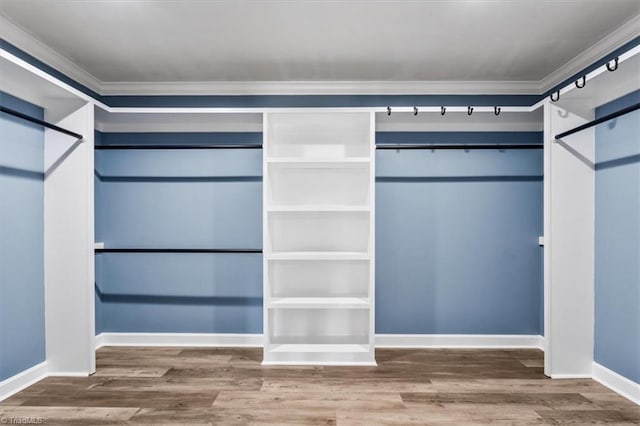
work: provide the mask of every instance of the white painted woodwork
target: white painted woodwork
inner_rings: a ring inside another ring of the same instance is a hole
[[[96,130],[107,132],[262,132],[262,112],[295,112],[301,109],[289,108],[217,108],[213,107],[197,108],[139,108],[105,107],[96,109]],[[527,106],[517,107],[501,106],[501,114],[495,117],[493,106],[484,107],[475,106],[472,116],[467,116],[467,106],[446,105],[447,113],[442,117],[439,106],[417,106],[419,115],[414,115],[413,106],[393,107],[391,116],[387,115],[386,106],[345,108],[331,108],[331,110],[346,112],[376,112],[376,130],[381,132],[390,131],[542,131],[542,110],[533,110]],[[270,162],[300,161],[300,159],[290,159],[286,157],[271,157]],[[354,156],[346,161],[359,161]]]
[[[87,103],[88,98],[76,90],[52,77],[46,73],[3,50],[0,50],[0,90],[41,107],[47,111],[48,120],[53,121],[60,120]]]
[[[265,335],[264,364],[374,364],[373,325],[374,291],[373,218],[375,129],[374,112],[334,111],[316,109],[265,114],[263,121],[264,131],[264,313]]]
[[[575,84],[569,84],[562,89],[560,99],[555,104],[585,117],[591,116],[595,108],[621,97],[636,90],[640,87],[640,45],[620,55],[618,67],[615,71],[608,71],[605,66],[600,67],[586,75],[586,83],[584,88],[577,88]],[[609,65],[614,66],[613,60]]]
[[[269,297],[276,298],[289,297],[293,298],[308,297],[349,297],[362,299],[367,297],[370,278],[369,263],[368,259],[358,260],[303,260],[269,260],[269,279],[271,283]]]
[[[94,105],[87,103],[55,124],[81,134],[85,137],[81,142],[72,137],[50,130],[45,131],[44,235],[45,243],[45,307],[46,355],[49,375],[90,374],[95,371],[94,336],[95,332],[94,315],[94,233],[93,152]],[[45,110],[45,117],[51,121],[49,110]]]
[[[545,374],[551,377],[571,377],[590,376],[593,359],[594,319],[594,237],[595,227],[594,212],[595,208],[594,133],[592,128],[568,137],[564,140],[555,141],[554,135],[585,123],[593,117],[584,118],[547,102],[545,109],[545,241],[544,249],[545,277]]]
[[[571,83],[560,91],[560,100],[555,103],[544,101],[544,136],[545,142],[544,165],[544,250],[545,371],[546,375],[557,378],[580,377],[591,377],[592,371],[594,336],[594,281],[595,183],[595,126],[556,141],[555,135],[590,121],[594,118],[596,107],[632,92],[640,88],[640,46],[620,55],[618,69],[612,73],[602,66],[587,75],[585,87],[580,89]]]
[[[44,157],[44,269],[46,362],[48,375],[88,375],[95,371],[94,336],[94,204],[93,179],[94,101],[86,95],[4,50],[0,50],[0,70],[2,90],[12,95],[42,107],[45,112],[45,120],[83,135],[84,139],[81,143],[74,138],[45,128]]]

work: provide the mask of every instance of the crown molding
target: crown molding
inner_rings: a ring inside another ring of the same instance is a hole
[[[100,93],[102,86],[102,82],[91,74],[64,56],[49,47],[42,42],[31,35],[25,30],[0,15],[0,38],[4,39],[12,44],[74,80],[82,84],[95,92]]]
[[[394,95],[461,94],[469,95],[480,94],[530,94],[538,89],[538,82],[520,81],[245,81],[202,81],[200,82],[103,82],[100,91],[101,95]]]
[[[614,50],[637,37],[640,27],[640,15],[636,15],[623,25],[596,43],[541,80],[537,81],[244,81],[201,81],[181,82],[177,81],[159,82],[103,82],[84,69],[32,36],[26,31],[0,15],[0,36],[24,51],[99,94],[105,96],[132,95],[444,95],[490,95],[494,94],[509,95],[523,94],[534,95],[543,94],[556,85],[589,66]]]
[[[542,94],[584,69],[601,59],[616,49],[631,41],[640,34],[640,14],[632,18],[620,27],[607,35],[595,44],[582,52],[539,82],[538,94]]]

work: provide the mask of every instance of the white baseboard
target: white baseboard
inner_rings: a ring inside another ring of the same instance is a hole
[[[208,333],[100,333],[96,338],[96,349],[105,346],[169,346],[186,347],[190,346],[201,347],[263,347],[263,334],[257,334]]]
[[[63,371],[59,372],[54,371],[50,371],[47,373],[47,377],[86,377],[90,376],[90,374],[86,372],[67,372]]]
[[[15,394],[33,384],[47,377],[47,362],[45,361],[34,366],[0,382],[0,401],[1,401]]]
[[[544,340],[543,336],[537,335],[456,335],[422,334],[409,335],[405,334],[377,334],[375,337],[375,344],[377,348],[497,348],[503,349],[514,348],[532,348],[544,350]]]
[[[544,340],[542,336],[536,335],[423,335],[417,334],[413,335],[379,334],[375,338],[375,345],[379,348],[530,348],[543,349]],[[96,336],[96,348],[107,346],[180,346],[263,347],[263,334],[189,333],[102,333]]]
[[[607,368],[596,362],[594,362],[592,366],[592,378],[615,392],[628,399],[636,404],[640,405],[640,384],[637,383]]]
[[[104,346],[105,346],[103,336],[104,333],[99,333],[101,334],[96,335],[94,339],[94,346],[96,350]]]
[[[377,362],[365,362],[361,363],[357,362],[333,362],[325,361],[327,362],[303,361],[297,361],[293,362],[283,361],[263,361],[260,365],[267,366],[354,366],[361,367],[365,366],[369,367],[373,367],[377,366]]]
[[[566,379],[589,379],[593,377],[589,374],[551,374],[549,377],[553,379],[561,379],[559,380]]]

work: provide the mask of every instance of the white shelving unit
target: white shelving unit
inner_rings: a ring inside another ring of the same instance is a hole
[[[318,109],[304,111],[266,112],[263,119],[264,143],[264,327],[265,333],[264,364],[375,365],[374,348],[374,159],[375,117],[373,112],[330,111]]]

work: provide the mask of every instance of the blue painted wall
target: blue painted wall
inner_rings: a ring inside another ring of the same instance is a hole
[[[236,150],[96,150],[96,241],[104,242],[106,247],[233,248],[262,249],[262,152],[258,149]],[[262,257],[258,254],[138,254],[104,253],[96,256],[98,301],[102,317],[100,332],[203,332],[262,333]],[[98,135],[102,144],[150,143],[261,143],[261,134],[124,134],[107,133]]]
[[[44,285],[44,186],[43,178],[44,156],[44,131],[41,127],[6,114],[0,114],[0,381],[12,376],[45,360]],[[0,92],[0,104],[37,118],[43,118],[44,113],[41,108]]]
[[[596,162],[595,259],[595,344],[594,359],[600,364],[640,384],[640,110],[600,125],[596,129]],[[602,116],[626,106],[640,102],[640,90],[596,109],[596,116]]]
[[[497,333],[534,334],[540,333],[541,281],[541,248],[536,244],[542,228],[542,151],[436,151],[380,151],[377,156],[377,333]],[[100,151],[96,151],[96,241],[104,241],[107,247],[172,247],[261,248],[261,150],[170,151]],[[262,266],[260,254],[97,254],[97,284],[102,328],[97,332],[262,332]],[[541,133],[382,133],[377,135],[379,143],[542,143]],[[104,144],[133,143],[202,143],[208,141],[236,143],[260,143],[261,134],[104,134],[98,138]]]
[[[538,243],[538,236],[542,234],[543,198],[542,174],[543,170],[542,150],[472,151],[378,150],[376,161],[376,332],[396,334],[540,334],[542,297],[542,250]],[[424,133],[420,134],[382,134],[376,139],[382,143],[542,143],[542,135],[538,133]]]

